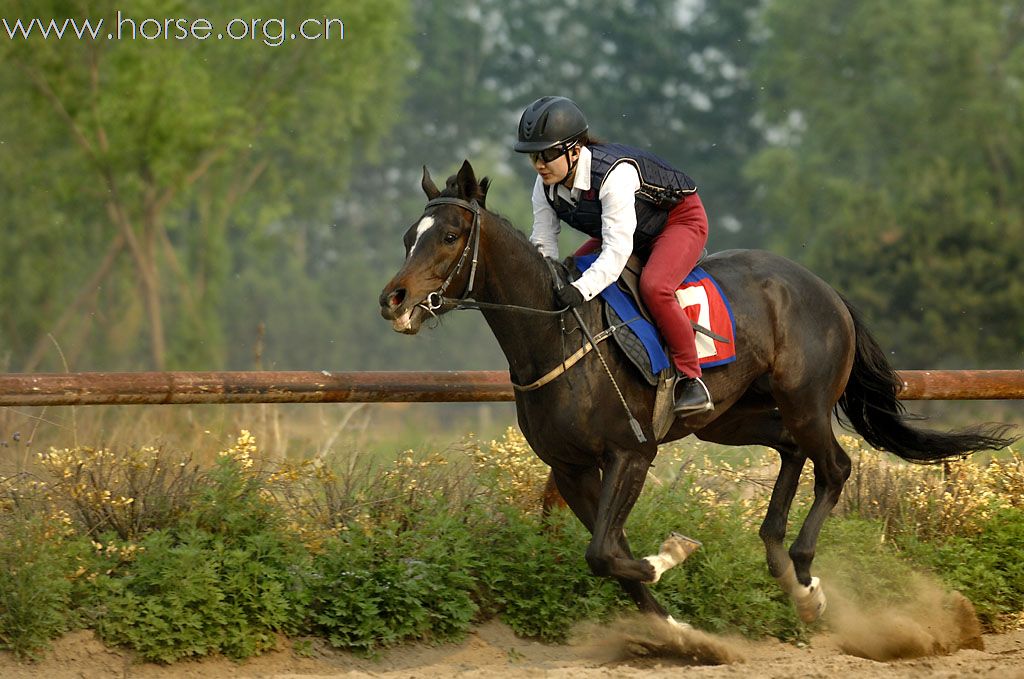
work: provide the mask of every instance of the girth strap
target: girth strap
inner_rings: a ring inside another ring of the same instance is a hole
[[[537,380],[527,385],[520,385],[513,383],[514,390],[522,392],[532,391],[546,385],[561,375],[574,365],[593,349],[594,345],[588,340],[582,347],[549,372]],[[599,344],[611,336],[620,325],[615,326],[611,326],[595,336],[595,342]]]

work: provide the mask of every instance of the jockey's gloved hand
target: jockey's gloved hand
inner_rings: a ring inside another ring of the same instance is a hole
[[[578,288],[571,284],[567,284],[555,292],[556,299],[562,307],[574,308],[581,305],[585,302],[583,295]]]

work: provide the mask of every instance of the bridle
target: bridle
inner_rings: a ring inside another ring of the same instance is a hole
[[[560,316],[568,309],[547,310],[508,304],[499,304],[477,301],[470,296],[473,291],[479,256],[481,233],[481,207],[475,199],[470,201],[452,197],[437,197],[427,202],[425,209],[440,205],[454,205],[470,212],[473,216],[470,236],[462,253],[438,289],[430,293],[419,303],[414,306],[422,309],[432,316],[436,317],[435,312],[448,304],[455,310],[465,310],[500,309],[540,315]],[[471,251],[472,255],[469,277],[466,288],[459,297],[446,297],[445,292],[465,265]]]
[[[437,197],[427,202],[426,208],[447,204],[458,206],[472,213],[473,219],[470,235],[462,254],[438,289],[430,293],[416,306],[423,309],[432,316],[447,303],[467,300],[473,289],[479,256],[480,236],[480,207],[476,200],[468,201],[452,197]],[[446,298],[444,294],[449,286],[462,269],[472,250],[472,257],[469,278],[466,288],[460,297],[454,299]]]
[[[480,302],[469,297],[473,290],[479,257],[481,225],[481,207],[476,200],[468,201],[452,197],[437,197],[428,201],[425,208],[441,205],[453,205],[469,211],[473,216],[470,235],[461,255],[438,289],[428,294],[423,301],[415,305],[436,318],[435,312],[448,304],[453,304],[455,309],[475,309],[496,308],[547,315],[556,315],[563,318],[566,311],[571,311],[588,342],[585,346],[539,379],[528,385],[512,384],[517,391],[532,391],[541,387],[563,374],[568,368],[594,349],[615,389],[628,417],[630,425],[639,442],[643,443],[647,441],[638,422],[634,417],[605,360],[597,346],[619,328],[630,323],[635,319],[609,327],[597,337],[593,336],[583,321],[578,309],[560,309],[552,311],[506,304],[497,304]],[[469,279],[461,296],[457,298],[444,297],[444,293],[463,268],[472,250],[472,255]],[[551,270],[554,284],[559,285],[559,278],[550,260],[545,260]]]

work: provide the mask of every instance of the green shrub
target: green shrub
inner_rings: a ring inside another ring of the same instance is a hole
[[[100,520],[76,522],[58,511],[76,497],[70,484],[32,497],[55,518],[12,519],[21,504],[10,502],[0,508],[0,643],[23,657],[39,652],[49,639],[76,624],[89,621],[106,641],[134,648],[144,659],[166,662],[218,652],[239,659],[271,648],[278,633],[320,635],[336,647],[367,653],[409,640],[446,641],[462,637],[473,622],[497,615],[518,634],[551,642],[564,641],[580,621],[601,621],[635,608],[614,580],[592,576],[584,558],[590,535],[569,511],[555,512],[544,525],[535,503],[520,496],[539,479],[525,442],[510,438],[501,446],[474,453],[473,472],[440,456],[402,455],[391,467],[330,469],[308,464],[274,466],[254,458],[255,440],[246,431],[212,468],[188,476],[188,500],[169,506],[107,491],[118,475],[96,476],[87,496],[105,508]],[[806,638],[809,632],[768,572],[757,531],[767,499],[762,492],[742,502],[734,499],[750,471],[710,463],[707,469],[646,489],[626,525],[634,555],[652,554],[673,529],[702,541],[704,546],[651,589],[673,616],[706,631],[788,639]],[[970,523],[947,521],[956,536],[922,542],[937,532],[904,531],[898,544],[885,539],[882,520],[862,510],[859,518],[830,518],[822,533],[815,568],[827,591],[853,592],[864,605],[896,603],[908,595],[912,568],[922,563],[973,600],[983,621],[991,627],[1024,609],[1024,509],[1005,509],[991,520]],[[790,517],[789,540],[793,540],[809,505],[804,487]],[[105,453],[95,460],[116,470],[122,462]],[[68,538],[71,525],[90,529],[89,537]],[[133,507],[145,508],[146,522],[133,519]],[[53,464],[78,464],[51,454]]]
[[[309,631],[326,637],[333,646],[366,653],[410,639],[441,641],[462,637],[479,608],[474,600],[476,585],[472,574],[477,558],[466,522],[448,515],[445,507],[435,506],[393,522],[362,531],[358,525],[328,542],[323,553],[316,558],[306,584],[309,600]]]
[[[908,539],[903,543],[907,554],[914,562],[932,569],[951,587],[959,591],[972,601],[983,625],[989,629],[997,629],[1003,626],[1004,622],[1024,610],[1024,518],[1024,509],[1002,509],[975,535],[949,537],[941,541],[930,542]]]
[[[275,509],[261,498],[258,480],[247,474],[237,460],[222,458],[211,475],[213,482],[202,493],[196,505],[179,526],[150,533],[142,540],[135,560],[120,566],[111,577],[101,578],[97,630],[106,641],[131,646],[146,660],[169,662],[183,657],[222,653],[233,658],[244,658],[273,646],[277,632],[296,630],[304,614],[302,591],[295,586],[304,557],[299,547],[282,532]]]
[[[72,577],[78,557],[87,552],[88,545],[79,540],[65,540],[62,530],[41,515],[25,516],[18,514],[7,514],[0,525],[0,647],[12,651],[18,658],[34,658],[47,647],[49,640],[70,629],[75,619],[72,607]]]
[[[552,642],[564,641],[576,623],[584,620],[604,618],[623,604],[620,586],[612,580],[595,578],[591,573],[584,556],[590,537],[583,527],[569,511],[556,512],[550,517],[548,531],[542,531],[539,519],[533,516],[525,516],[514,509],[506,509],[484,535],[481,530],[483,559],[477,576],[485,589],[490,610],[497,613],[517,634]]]

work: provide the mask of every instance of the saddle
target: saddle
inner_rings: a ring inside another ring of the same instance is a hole
[[[631,255],[618,282],[601,293],[604,303],[604,315],[608,326],[620,328],[614,333],[616,341],[652,387],[659,383],[659,373],[670,369],[670,364],[659,332],[639,293],[639,282],[643,264],[638,256]],[[698,354],[702,367],[707,368],[732,362],[736,355],[734,343],[735,330],[731,310],[723,293],[711,277],[700,266],[707,253],[704,254],[693,271],[680,285],[676,293],[677,300],[698,336],[697,341]],[[587,255],[572,259],[570,269],[576,275],[586,269],[596,259],[596,255]]]
[[[660,334],[640,296],[639,283],[642,267],[641,259],[633,254],[628,261],[616,285],[611,285],[600,293],[605,328],[599,337],[612,336],[622,351],[647,382],[657,389],[653,415],[653,426],[656,439],[660,441],[666,434],[675,418],[672,411],[674,385],[678,376],[674,367],[670,362]],[[698,335],[697,348],[702,367],[721,365],[735,360],[735,328],[731,310],[724,295],[712,278],[699,266],[705,255],[701,256],[697,266],[676,291],[677,299]],[[565,284],[576,279],[596,260],[597,254],[568,258],[562,267],[553,266],[557,263],[549,259],[554,275]],[[533,388],[549,381],[550,377],[546,377],[527,388]],[[575,355],[570,360],[574,362],[579,359]],[[700,340],[706,340],[703,348]]]
[[[640,293],[639,282],[643,267],[643,263],[639,256],[634,253],[629,258],[617,283],[619,287],[631,297],[643,317],[649,322],[654,324],[654,320],[642,299]],[[695,266],[699,266],[708,254],[706,248],[702,253]]]

